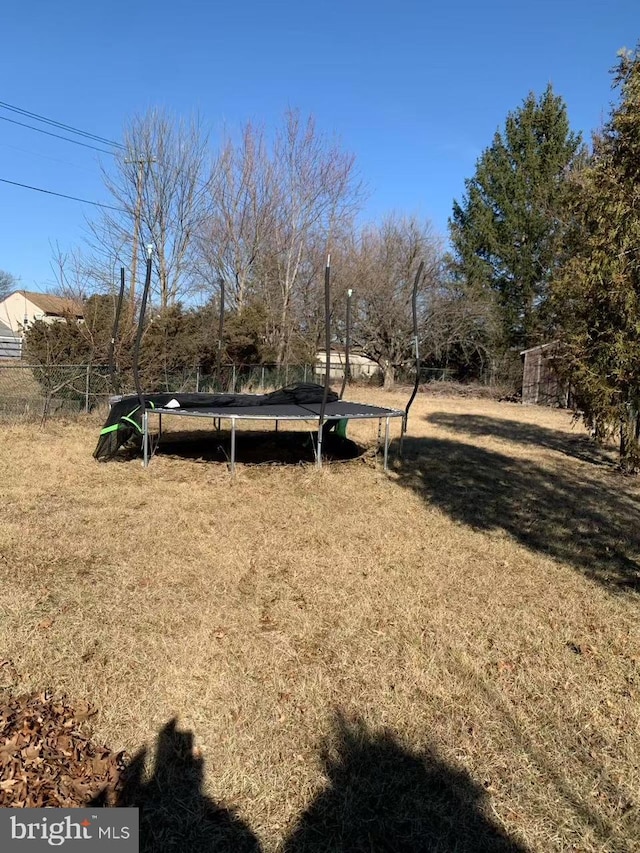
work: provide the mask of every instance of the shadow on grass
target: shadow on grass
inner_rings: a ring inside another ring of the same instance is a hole
[[[315,462],[316,431],[277,431],[238,430],[236,434],[236,462],[251,465],[289,465],[310,464]],[[231,435],[228,430],[214,431],[199,430],[190,432],[173,431],[163,434],[159,442],[154,436],[152,446],[155,455],[200,462],[229,463],[231,452]],[[329,462],[357,459],[366,450],[355,442],[328,429],[323,436],[323,460]],[[142,453],[141,446],[136,444],[120,448],[113,461],[128,462],[141,459]]]
[[[527,756],[527,765],[538,768],[541,779],[555,788],[555,798],[563,802],[572,813],[583,837],[594,835],[602,850],[629,851],[636,849],[636,841],[640,836],[640,817],[628,792],[615,782],[606,766],[599,764],[590,742],[581,740],[572,743],[571,758],[560,756],[548,748],[544,740],[544,727],[538,729],[535,737],[519,723],[514,712],[514,706],[509,697],[481,672],[457,654],[454,675],[466,684],[473,684],[477,696],[484,699],[494,721],[501,721],[505,748],[518,751]],[[597,799],[588,796],[586,792],[596,790],[600,793]],[[511,738],[514,742],[506,747]]]
[[[236,462],[246,464],[289,464],[314,463],[317,432],[288,430],[278,431],[237,430],[236,435]],[[231,433],[227,430],[195,433],[166,433],[162,437],[157,451],[159,455],[168,455],[210,462],[224,462],[229,460],[231,451]],[[323,438],[323,456],[327,461],[353,459],[360,455],[363,450],[356,443],[331,431],[325,431]]]
[[[610,486],[600,477],[580,471],[547,469],[530,461],[505,455],[453,440],[405,438],[403,458],[394,464],[402,485],[420,494],[428,504],[439,508],[455,519],[477,530],[502,530],[530,549],[568,563],[608,588],[621,591],[640,591],[640,500],[615,486],[621,479],[612,477]]]
[[[389,732],[371,732],[361,720],[348,721],[339,713],[321,754],[328,783],[308,807],[279,848],[284,853],[426,853],[457,851],[461,853],[526,853],[526,849],[508,837],[489,817],[487,792],[463,770],[450,767],[431,746],[421,753],[412,753]],[[178,731],[173,719],[159,733],[152,775],[145,778],[146,749],[141,750],[129,764],[122,789],[114,805],[140,808],[140,853],[259,853],[262,849],[257,837],[230,807],[217,803],[203,793],[203,760],[193,754],[193,734]],[[91,805],[104,805],[99,799]]]
[[[487,792],[463,770],[452,768],[430,747],[420,754],[411,752],[389,732],[370,732],[361,720],[350,722],[338,715],[334,733],[323,748],[322,759],[329,784],[316,798],[297,823],[283,847],[284,853],[421,853],[447,852],[478,853],[489,851],[496,853],[524,853],[525,849],[507,836],[489,817]]]
[[[610,465],[616,463],[615,452],[610,448],[600,447],[587,435],[583,432],[572,435],[556,430],[529,423],[485,416],[464,414],[458,415],[445,412],[436,412],[424,419],[429,422],[444,429],[473,437],[489,436],[514,442],[527,446],[540,446],[589,463]]]
[[[158,737],[152,775],[146,780],[144,775],[147,752],[145,748],[138,752],[127,768],[124,785],[117,799],[116,806],[139,807],[140,825],[140,853],[213,853],[213,851],[247,853],[260,850],[260,845],[252,832],[231,808],[215,802],[203,793],[204,760],[193,753],[193,733],[178,731],[175,720],[171,720],[161,731]]]

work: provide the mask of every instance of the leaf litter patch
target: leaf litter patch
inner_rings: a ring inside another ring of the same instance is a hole
[[[18,697],[9,697],[0,702],[0,807],[82,807],[98,797],[105,803],[113,804],[123,783],[123,775],[128,759],[126,752],[117,753],[104,746],[94,744],[83,730],[83,724],[97,711],[87,703],[77,703],[74,708],[63,698],[57,698],[47,691]]]

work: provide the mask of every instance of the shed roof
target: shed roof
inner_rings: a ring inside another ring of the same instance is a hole
[[[346,350],[346,346],[341,343],[332,343],[331,345],[330,352],[336,354],[343,354]],[[352,344],[350,347],[350,354],[355,355],[364,356],[364,353],[361,347]],[[326,353],[326,350],[324,346],[317,347],[317,353]]]
[[[552,347],[556,347],[559,343],[559,341],[553,341],[547,343],[534,346],[524,350],[520,351],[521,356],[529,353],[546,349]]]

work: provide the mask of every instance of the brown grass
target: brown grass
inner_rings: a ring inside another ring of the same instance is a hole
[[[640,635],[637,592],[640,546],[638,483],[618,475],[607,452],[597,452],[567,413],[482,400],[420,398],[412,411],[404,457],[386,477],[370,458],[314,470],[311,466],[240,466],[234,482],[223,465],[158,455],[145,472],[138,461],[100,465],[91,458],[99,427],[98,421],[3,426],[0,492],[0,659],[11,661],[0,672],[13,693],[46,687],[99,706],[93,737],[115,749],[150,749],[135,762],[129,800],[144,804],[145,850],[202,850],[329,851],[434,850],[631,851],[640,849]],[[373,423],[350,424],[349,433],[367,445],[376,439]],[[404,398],[370,390],[359,398],[402,407]]]

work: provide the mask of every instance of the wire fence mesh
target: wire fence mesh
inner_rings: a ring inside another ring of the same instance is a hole
[[[132,372],[110,374],[108,367],[92,365],[32,365],[13,362],[0,362],[0,416],[23,418],[90,412],[108,405],[110,396],[136,392]],[[153,370],[153,383],[147,383],[144,368],[140,372],[141,385],[145,391],[192,392],[262,393],[291,383],[318,381],[313,365],[259,365],[227,364],[221,366],[220,375],[204,372],[197,367],[163,371]]]
[[[132,372],[117,373],[112,377],[108,368],[101,365],[32,365],[12,360],[0,362],[0,416],[12,418],[35,418],[91,412],[108,406],[109,398],[114,395],[136,393]],[[190,392],[263,393],[297,382],[323,382],[326,368],[319,362],[315,364],[289,365],[266,364],[262,365],[232,364],[221,365],[220,374],[202,371],[199,367],[159,371],[157,367],[145,376],[145,369],[140,370],[141,386],[146,391]],[[449,379],[450,370],[423,368],[421,372],[421,383]],[[342,381],[344,368],[341,362],[330,364],[330,378],[334,385]],[[351,376],[354,382],[365,381],[369,384],[381,384],[381,375],[366,377]],[[408,371],[397,379],[402,382],[413,383],[415,373]]]
[[[0,367],[0,415],[20,417],[40,417],[53,413],[70,413],[88,410],[87,403],[92,393],[92,378],[95,385],[95,377],[87,365],[46,366],[2,363]]]

